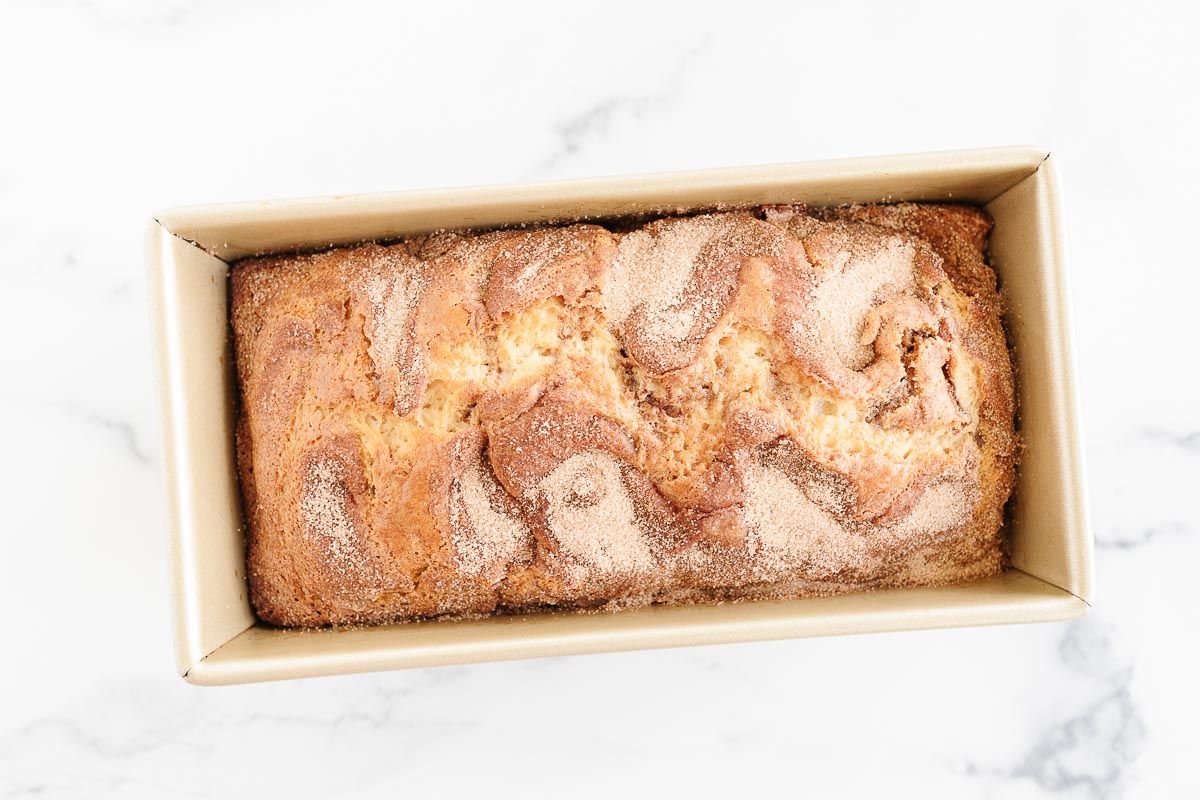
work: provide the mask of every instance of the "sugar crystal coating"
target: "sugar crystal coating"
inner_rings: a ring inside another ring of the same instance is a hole
[[[1016,461],[1012,373],[995,279],[984,258],[989,219],[971,206],[901,204],[820,209],[786,206],[660,218],[640,225],[577,224],[472,233],[440,233],[385,246],[372,244],[314,254],[247,259],[234,266],[232,314],[241,400],[238,427],[239,466],[249,530],[248,560],[253,604],[263,620],[283,625],[364,623],[533,609],[801,596],[893,586],[938,584],[992,575],[1005,565],[1002,524]]]

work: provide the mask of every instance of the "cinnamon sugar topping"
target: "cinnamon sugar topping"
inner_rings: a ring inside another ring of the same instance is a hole
[[[653,558],[644,533],[636,518],[634,504],[623,479],[620,462],[610,455],[596,451],[585,451],[567,458],[538,484],[537,491],[546,503],[549,528],[562,552],[572,563],[574,578],[594,572],[605,576],[634,574],[653,568]]]
[[[530,535],[527,527],[521,520],[494,507],[492,497],[497,490],[486,485],[495,481],[490,474],[484,478],[484,466],[482,462],[467,470],[456,482],[452,490],[451,525],[456,564],[461,571],[469,575],[483,575],[494,581],[504,574],[504,568],[517,557]]]
[[[867,563],[864,541],[831,513],[816,502],[782,470],[754,462],[747,470],[746,485],[745,517],[751,534],[750,544],[757,571],[766,575],[783,573],[801,566],[812,575],[822,577],[844,570],[861,569]]]
[[[411,346],[410,319],[420,294],[420,281],[413,276],[399,275],[390,279],[378,276],[371,278],[367,284],[367,291],[375,316],[370,327],[372,341],[369,351],[376,364],[383,369],[398,365],[401,361],[400,355]]]
[[[365,331],[369,343],[368,348],[384,398],[391,398],[398,413],[407,413],[415,400],[413,389],[421,383],[416,377],[421,369],[424,356],[415,340],[416,313],[426,282],[419,263],[404,255],[386,252],[373,260],[373,271],[366,277],[364,289],[370,312]]]
[[[862,370],[872,358],[870,346],[874,335],[865,336],[868,314],[884,300],[898,295],[915,293],[912,246],[894,238],[884,247],[865,257],[856,254],[850,249],[837,249],[829,261],[815,260],[821,275],[810,297],[811,315],[795,323],[800,327],[798,338],[810,342],[813,348],[830,353],[850,369]]]
[[[746,234],[744,228],[759,225],[756,221],[731,215],[715,215],[662,221],[625,235],[618,245],[604,289],[605,310],[610,322],[623,329],[634,357],[656,372],[678,368],[690,361],[700,340],[711,330],[724,311],[733,290],[741,260],[756,254],[763,244]]]
[[[250,456],[251,571],[256,605],[265,618],[290,624],[403,619],[545,606],[782,596],[943,582],[993,574],[1005,563],[998,532],[1015,462],[1012,379],[992,276],[981,251],[987,217],[967,209],[811,209],[782,205],[759,211],[702,214],[613,227],[589,224],[431,236],[419,242],[241,264],[234,269],[234,321],[243,394],[242,446]],[[277,481],[303,464],[299,509],[283,507]],[[288,284],[271,288],[271,270],[288,270]]]
[[[360,557],[356,546],[354,525],[347,511],[348,496],[343,481],[344,465],[339,461],[326,458],[314,461],[309,467],[301,492],[300,511],[305,531],[317,540],[338,563],[345,564],[358,561]]]

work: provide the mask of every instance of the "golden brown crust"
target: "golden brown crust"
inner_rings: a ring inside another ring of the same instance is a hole
[[[264,621],[289,626],[375,622],[553,606],[578,607],[811,595],[889,586],[938,584],[990,575],[1004,566],[1001,524],[1015,469],[1013,378],[994,275],[983,257],[991,221],[969,206],[899,204],[811,210],[796,206],[661,219],[622,233],[588,224],[471,234],[446,233],[389,246],[367,245],[310,255],[246,259],[232,270],[232,316],[240,390],[238,457],[249,536],[251,599]]]

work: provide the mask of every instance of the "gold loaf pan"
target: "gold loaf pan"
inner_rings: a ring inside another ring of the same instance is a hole
[[[912,629],[1060,620],[1084,613],[1091,593],[1091,555],[1054,158],[1035,148],[994,149],[765,166],[542,184],[337,197],[171,209],[147,223],[146,253],[160,392],[177,667],[184,679],[197,684],[227,684],[412,667],[636,649]],[[228,331],[228,264],[243,256],[404,237],[437,230],[652,213],[679,208],[794,203],[830,205],[904,200],[977,202],[995,219],[989,252],[1009,308],[1008,325],[1016,354],[1023,455],[1009,528],[1013,568],[994,578],[960,586],[891,590],[833,597],[702,606],[656,606],[604,614],[542,613],[462,621],[436,621],[356,629],[281,630],[258,623],[248,603],[233,431],[235,386]]]

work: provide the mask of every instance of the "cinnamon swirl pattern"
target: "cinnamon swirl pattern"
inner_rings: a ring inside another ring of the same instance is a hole
[[[232,316],[240,391],[238,453],[246,519],[251,597],[262,620],[284,626],[368,623],[561,607],[587,609],[641,604],[807,596],[890,586],[943,584],[993,575],[1004,567],[1002,524],[1016,457],[1012,368],[1003,331],[995,276],[983,258],[991,221],[973,206],[903,204],[822,209],[787,206],[657,219],[634,229],[585,223],[475,234],[441,233],[386,246],[372,244],[314,254],[246,259],[232,269]]]

